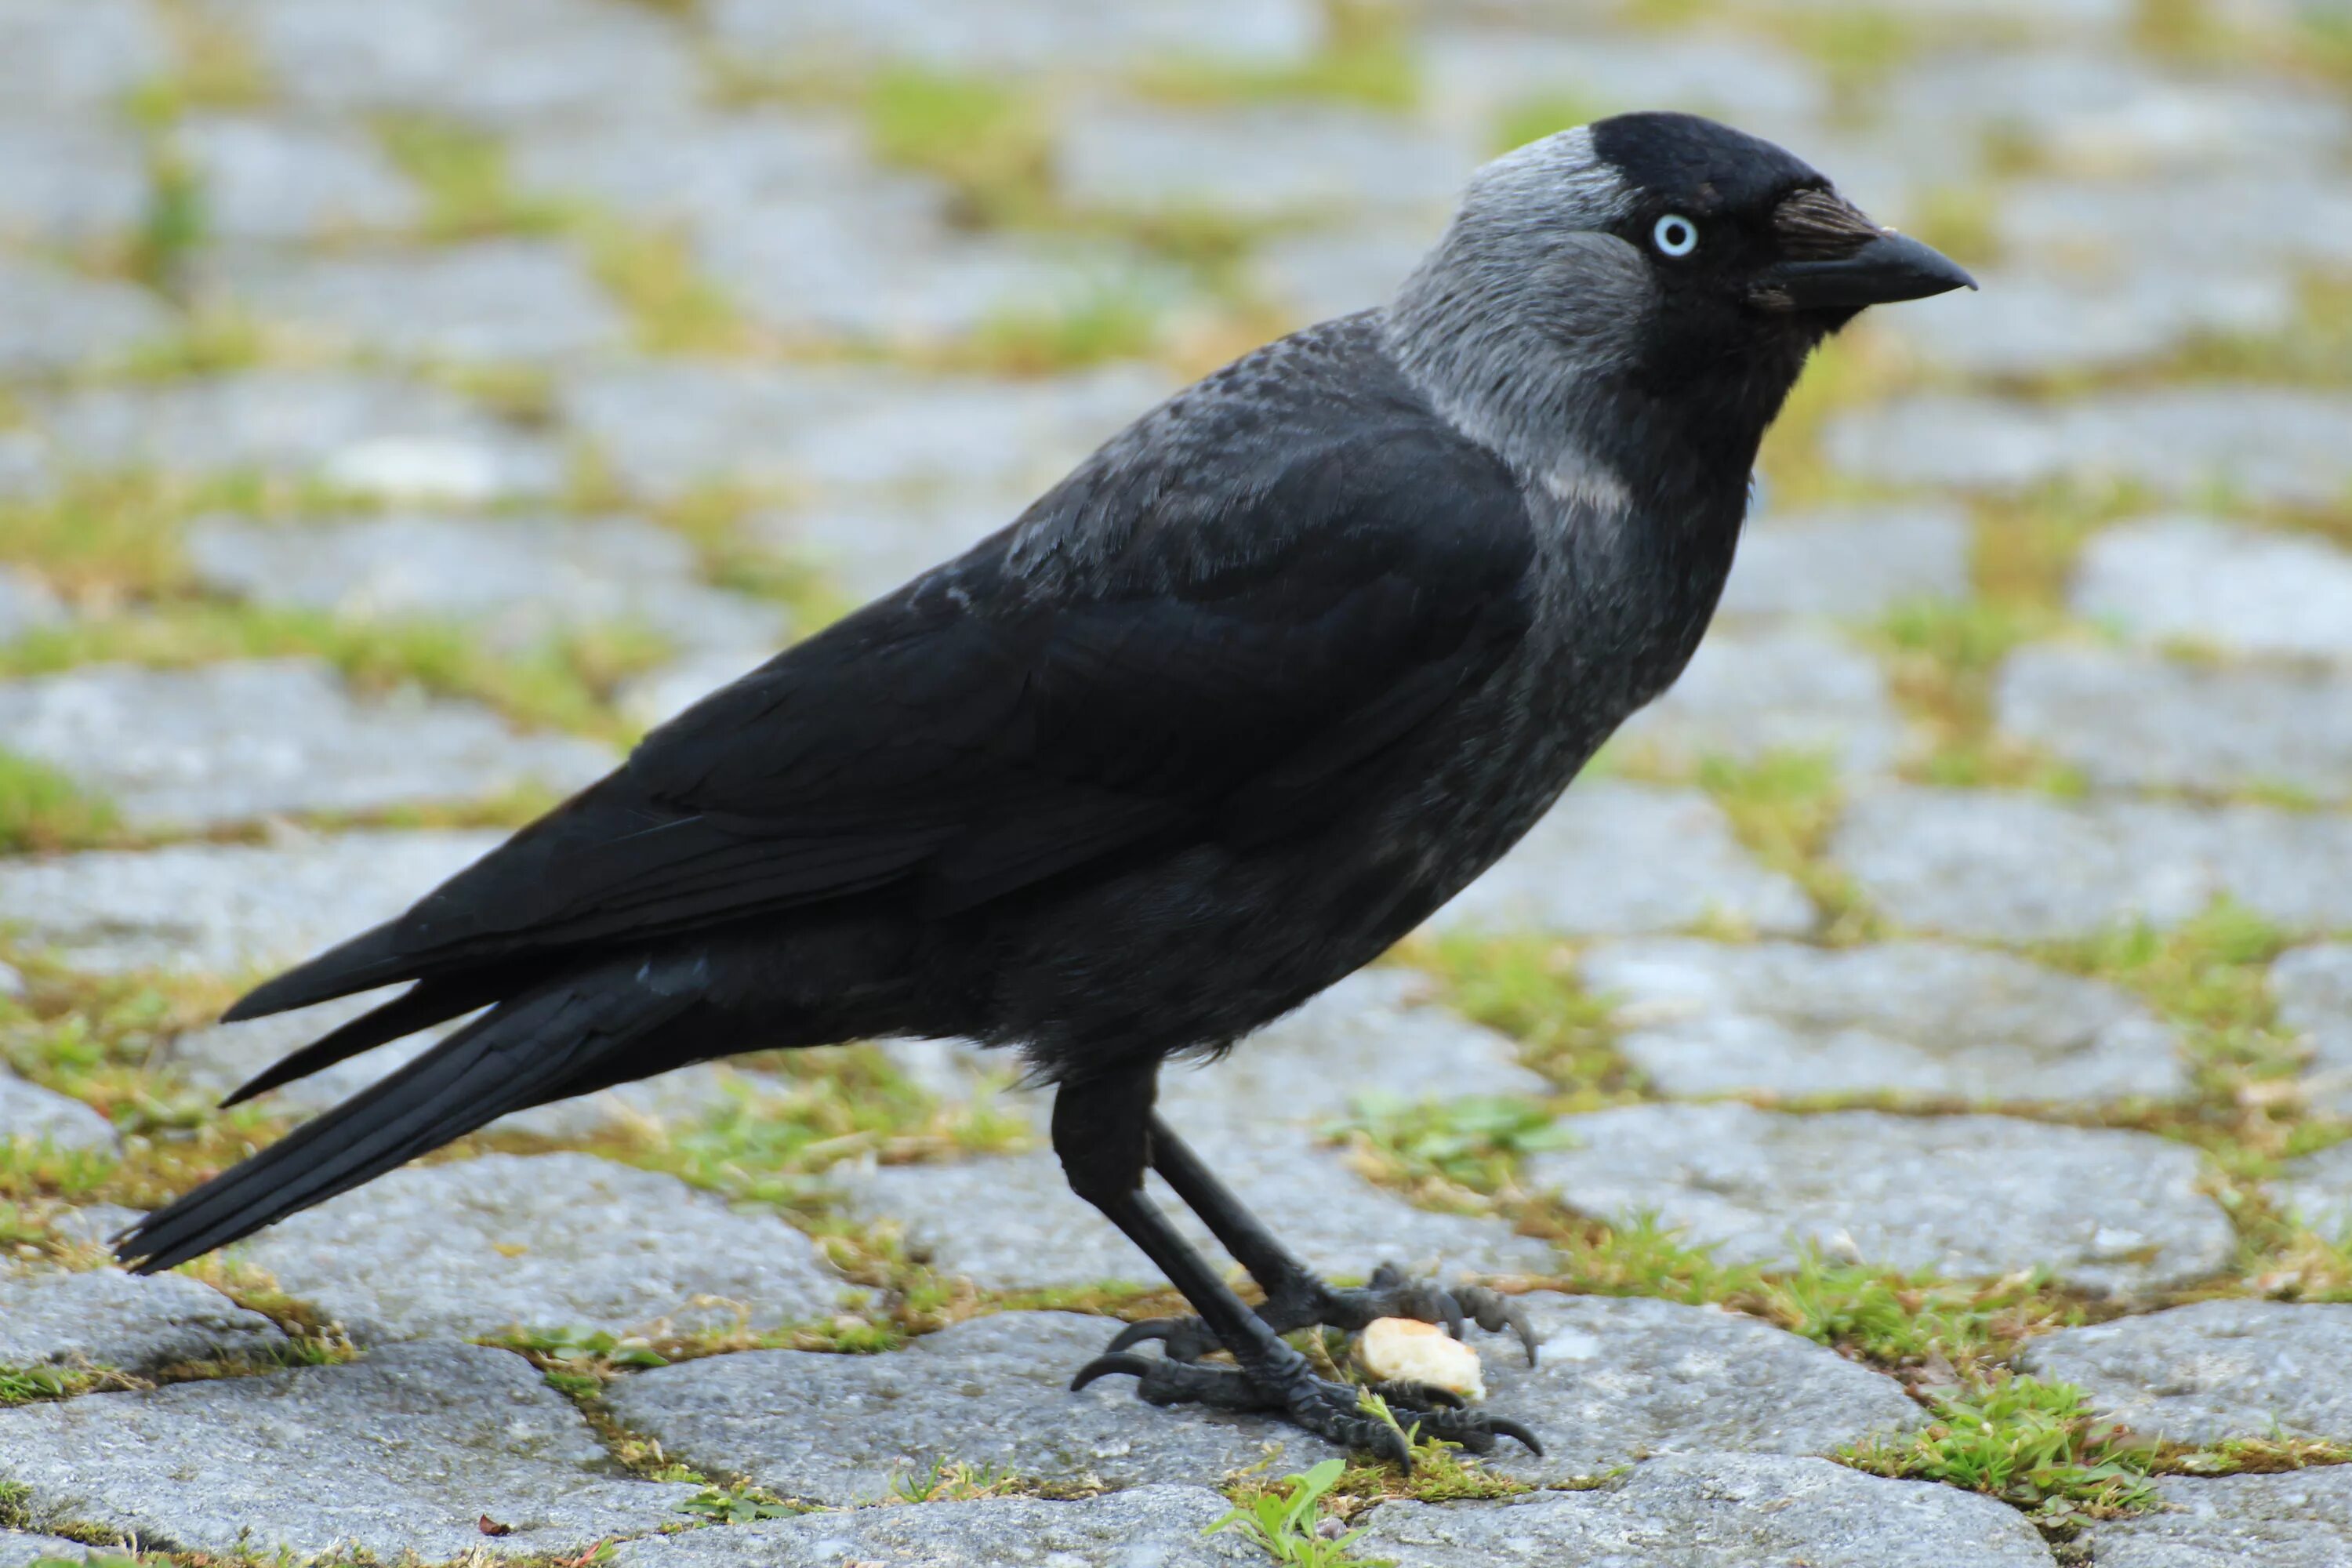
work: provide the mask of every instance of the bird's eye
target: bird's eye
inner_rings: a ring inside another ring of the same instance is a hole
[[[1693,220],[1679,214],[1669,214],[1659,218],[1653,229],[1653,242],[1660,253],[1672,258],[1690,255],[1698,244],[1698,231]]]

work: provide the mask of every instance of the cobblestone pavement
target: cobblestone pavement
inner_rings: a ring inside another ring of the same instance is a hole
[[[1395,1563],[2309,1565],[2352,1561],[2352,14],[2340,0],[0,0],[0,1566],[135,1551],[164,1559],[1122,1567],[1272,1561],[1220,1515],[1328,1454],[1276,1426],[1063,1387],[1118,1318],[1169,1310],[1165,1281],[1066,1193],[1011,1066],[948,1041],[751,1058],[526,1114],[195,1267],[146,1281],[102,1267],[104,1235],[385,1069],[400,1047],[223,1114],[219,1093],[345,1015],[212,1026],[238,984],[403,906],[701,692],[989,529],[1166,390],[1292,325],[1378,302],[1436,231],[1466,170],[1507,144],[1619,108],[1689,107],[1781,140],[1979,272],[1985,289],[1869,319],[1822,355],[1772,438],[1722,619],[1689,672],[1507,860],[1395,953],[1207,1070],[1170,1069],[1169,1112],[1319,1267],[1356,1279],[1386,1258],[1518,1291],[1541,1343],[1536,1368],[1483,1336],[1491,1404],[1540,1430],[1550,1457],[1348,1471],[1301,1521]]]

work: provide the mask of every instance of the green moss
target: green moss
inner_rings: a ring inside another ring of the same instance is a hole
[[[1490,151],[1498,155],[1560,131],[1590,123],[1604,115],[1602,107],[1586,99],[1560,94],[1549,94],[1516,101],[1504,110],[1497,120]]]
[[[2080,1388],[2021,1375],[1997,1381],[1979,1393],[1932,1398],[1933,1421],[1907,1442],[1882,1441],[1842,1450],[1841,1460],[1868,1473],[1937,1481],[1982,1493],[2030,1510],[2063,1504],[2095,1515],[2143,1510],[2158,1501],[2147,1479],[2154,1450],[2091,1415]]]
[[[1448,1182],[1477,1192],[1491,1193],[1507,1184],[1525,1154],[1567,1146],[1553,1111],[1541,1104],[1503,1097],[1475,1097],[1412,1102],[1369,1097],[1355,1103],[1349,1116],[1327,1130],[1327,1134],[1363,1139],[1378,1155],[1406,1172],[1433,1172]]]
[[[1776,16],[1771,26],[1774,38],[1796,48],[1821,67],[1830,87],[1833,111],[1852,122],[1874,110],[1885,87],[1917,52],[1920,43],[1917,30],[1899,8],[1840,7],[1803,9]]]
[[[426,204],[425,232],[436,240],[460,240],[500,235],[541,235],[562,231],[567,216],[560,204],[527,198],[517,192],[509,180],[503,149],[494,137],[460,122],[419,115],[389,115],[378,119],[375,129],[386,155],[422,189]]]
[[[0,1408],[68,1398],[104,1389],[139,1386],[116,1369],[100,1367],[63,1368],[56,1366],[12,1367],[0,1364]]]
[[[1510,1036],[1520,1043],[1522,1061],[1558,1087],[1568,1108],[1589,1109],[1637,1097],[1643,1087],[1638,1075],[1617,1048],[1610,1003],[1585,991],[1578,976],[1576,949],[1554,939],[1529,936],[1491,937],[1471,931],[1412,938],[1398,950],[1398,959],[1434,976],[1445,1002],[1463,1016]]]
[[[1374,26],[1341,34],[1326,48],[1298,64],[1275,67],[1234,64],[1209,58],[1175,58],[1147,68],[1135,78],[1136,89],[1146,98],[1179,106],[1205,107],[1275,101],[1320,100],[1397,112],[1412,111],[1421,100],[1421,82],[1411,48],[1398,34]]]
[[[594,277],[630,316],[639,348],[656,354],[719,354],[740,353],[757,344],[757,334],[725,292],[699,270],[686,240],[672,233],[645,231],[599,216],[581,224]]]
[[[940,177],[954,188],[961,218],[973,224],[998,224],[1034,215],[1050,204],[1050,137],[1034,95],[992,78],[901,68],[878,73],[866,88],[863,105],[869,139],[877,154],[888,163]]]
[[[1827,857],[1827,841],[1844,803],[1834,758],[1821,754],[1775,752],[1748,762],[1713,756],[1701,763],[1697,782],[1725,813],[1740,842],[1767,866],[1796,879],[1824,914],[1824,941],[1851,943],[1874,934],[1878,927],[1858,889]]]
[[[984,320],[969,342],[946,358],[950,366],[1013,375],[1041,375],[1147,355],[1158,345],[1161,315],[1154,303],[1135,289],[1108,285],[1078,295],[1059,308],[1043,310],[1028,308],[1000,311]]]
[[[0,854],[84,847],[102,841],[118,827],[119,817],[109,801],[53,768],[0,748]]]
[[[130,270],[137,279],[174,299],[184,299],[191,285],[187,268],[207,233],[208,218],[202,184],[192,166],[174,151],[162,147],[150,157],[150,196],[130,256]]]

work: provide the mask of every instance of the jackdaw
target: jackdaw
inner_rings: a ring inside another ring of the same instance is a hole
[[[1337,1442],[1410,1458],[1396,1433],[1279,1336],[1391,1315],[1507,1327],[1507,1303],[1379,1272],[1358,1289],[1326,1285],[1266,1231],[1154,1110],[1156,1071],[1171,1054],[1219,1052],[1383,952],[1501,856],[1551,805],[1609,733],[1677,677],[1702,636],[1731,564],[1759,442],[1814,347],[1864,308],[1973,285],[1942,255],[1874,224],[1780,147],[1695,116],[1637,112],[1547,137],[1480,170],[1444,238],[1387,307],[1322,323],[1251,353],[1142,416],[1001,531],[795,647],[650,733],[625,763],[399,915],[253,990],[226,1016],[247,1019],[406,981],[409,988],[261,1073],[230,1104],[428,1025],[488,1009],[420,1058],[133,1226],[118,1248],[142,1273],[169,1268],[367,1181],[509,1112],[733,1053],[884,1037],[965,1037],[1018,1049],[1055,1090],[1051,1137],[1070,1184],[1148,1254],[1199,1316],[1133,1325],[1076,1379],[1132,1373],[1144,1400],[1268,1412]],[[1390,1391],[1403,1418],[1478,1452],[1525,1429],[1418,1386]],[[1182,1239],[1141,1188],[1156,1169],[1265,1292],[1254,1310]]]

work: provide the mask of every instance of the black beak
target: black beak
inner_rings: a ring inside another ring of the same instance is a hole
[[[1973,289],[1978,286],[1969,273],[1934,248],[1902,235],[1888,232],[1866,243],[1850,256],[1835,260],[1784,261],[1763,270],[1750,294],[1759,305],[1788,310],[1855,310],[1873,305],[1927,298],[1962,288]]]
[[[1774,216],[1784,259],[1761,269],[1748,290],[1750,301],[1760,308],[1781,311],[1854,311],[1868,306],[1925,298],[1977,285],[1969,273],[1929,246],[1876,226],[1852,205],[1825,189],[1808,189],[1785,198]]]

